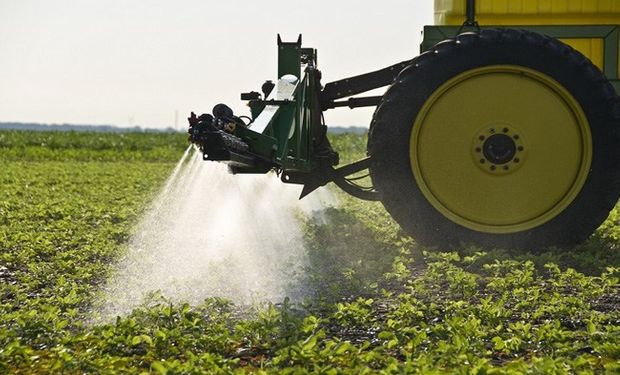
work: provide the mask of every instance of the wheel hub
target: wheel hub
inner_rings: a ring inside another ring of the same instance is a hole
[[[485,140],[482,149],[484,157],[490,162],[497,165],[505,164],[509,161],[511,161],[516,153],[516,146],[514,141],[509,136],[502,134],[495,134]]]
[[[474,162],[482,169],[487,172],[494,174],[505,174],[513,172],[523,165],[525,150],[520,133],[510,126],[504,125],[498,126],[487,126],[477,132],[473,142],[472,154]]]

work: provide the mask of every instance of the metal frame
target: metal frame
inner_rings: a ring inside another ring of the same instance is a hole
[[[311,128],[319,119],[320,114],[311,109],[319,103],[316,97],[317,88],[316,51],[313,49],[301,48],[301,36],[294,42],[283,42],[278,35],[278,79],[275,88],[267,98],[251,100],[248,104],[254,117],[250,128],[236,128],[234,135],[249,142],[252,152],[259,155],[271,155],[270,159],[258,165],[231,166],[232,173],[264,173],[275,167],[306,172],[313,170],[317,165],[312,145]]]
[[[321,74],[317,67],[316,49],[301,47],[301,34],[296,42],[283,42],[278,35],[278,80],[273,89],[264,91],[265,99],[255,92],[242,94],[248,101],[252,116],[249,126],[235,126],[228,121],[242,121],[228,118],[215,118],[215,122],[225,127],[215,128],[212,115],[205,125],[193,113],[190,119],[190,139],[202,149],[205,160],[227,161],[232,173],[265,173],[273,169],[279,173],[283,182],[304,185],[301,196],[305,196],[320,186],[333,182],[350,194],[362,199],[377,200],[379,196],[373,188],[358,185],[355,181],[362,177],[352,178],[347,177],[369,168],[370,157],[339,168],[334,168],[338,163],[338,154],[331,147],[325,134],[326,128],[322,121],[322,112],[331,108],[346,106],[352,108],[378,105],[383,97],[373,96],[354,98],[350,96],[390,85],[404,67],[410,64],[411,60],[406,61],[372,72],[321,85]],[[557,38],[586,39],[599,38],[603,40],[604,55],[603,68],[605,75],[620,94],[620,80],[618,76],[620,33],[620,25],[514,26],[487,26],[483,28],[518,28]],[[428,50],[441,41],[451,38],[468,29],[480,30],[473,13],[474,0],[468,0],[468,22],[460,26],[425,26],[421,52]]]
[[[322,114],[325,105],[330,108],[346,105],[353,107],[376,105],[382,97],[354,98],[341,102],[332,101],[341,94],[325,100],[320,82],[321,74],[316,67],[316,50],[311,48],[301,48],[301,34],[296,42],[283,42],[278,35],[278,81],[262,99],[257,92],[243,93],[242,98],[247,98],[252,116],[251,121],[247,126],[234,116],[231,109],[227,117],[214,112],[214,116],[204,115],[197,117],[192,113],[190,120],[190,140],[199,146],[205,160],[226,162],[233,174],[266,173],[273,169],[279,173],[284,183],[304,184],[301,197],[330,182],[334,182],[345,191],[362,199],[377,200],[378,196],[373,189],[360,186],[346,177],[368,168],[369,158],[338,168],[333,167],[338,164],[338,154],[332,149],[326,136],[326,128],[322,121]],[[389,69],[388,80],[380,74],[371,85],[379,84],[383,86],[389,84],[402,67]],[[363,83],[362,91],[370,90],[365,79],[353,81]]]
[[[560,39],[603,39],[603,71],[620,96],[620,78],[618,74],[619,69],[620,25],[512,25],[502,25],[500,26],[488,26],[480,27],[480,29],[505,28],[510,28],[521,29],[541,34]],[[462,26],[424,26],[424,39],[420,47],[420,52],[424,52],[439,42],[457,35]]]

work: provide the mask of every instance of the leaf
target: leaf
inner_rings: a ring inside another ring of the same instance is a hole
[[[387,347],[388,349],[392,349],[398,346],[399,344],[399,340],[395,338],[393,339],[388,341],[387,343]]]
[[[151,365],[151,369],[162,375],[166,375],[168,372],[167,368],[160,362],[153,362]]]
[[[490,340],[494,343],[494,349],[498,351],[501,351],[506,348],[505,342],[499,337],[497,335]]]
[[[317,336],[315,335],[313,335],[304,341],[302,348],[302,351],[309,351],[313,349],[316,346],[317,342]]]
[[[152,338],[150,336],[146,335],[140,335],[141,341],[149,345],[152,345],[153,343]]]
[[[155,332],[155,337],[159,338],[160,339],[165,340],[167,337],[166,333],[159,329],[158,328]]]
[[[352,352],[355,348],[353,345],[347,342],[343,342],[341,343],[340,343],[334,353],[337,355],[341,355],[347,352],[347,351]]]

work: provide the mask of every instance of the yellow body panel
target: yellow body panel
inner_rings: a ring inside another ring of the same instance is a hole
[[[482,25],[620,25],[620,0],[476,0],[476,19]],[[466,0],[435,0],[435,25],[461,25],[465,19]],[[603,63],[603,39],[563,39],[562,41],[568,44],[586,56],[598,67],[602,69]]]
[[[476,7],[477,17],[480,23],[500,25],[508,24],[539,25],[590,24],[620,24],[620,0],[476,0]],[[435,0],[435,25],[456,25],[462,23],[465,15],[466,0]]]
[[[591,39],[562,39],[563,42],[569,45],[590,59],[592,63],[602,70],[603,69],[604,53],[603,55],[604,47],[604,43],[602,38],[593,38]]]

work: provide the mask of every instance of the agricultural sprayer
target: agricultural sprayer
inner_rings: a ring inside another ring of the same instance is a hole
[[[206,160],[226,162],[233,174],[277,172],[283,182],[303,185],[302,197],[331,181],[353,196],[368,200],[380,200],[396,221],[421,244],[446,246],[469,242],[487,247],[521,247],[568,246],[583,241],[602,223],[617,202],[620,192],[620,101],[619,96],[620,0],[571,1],[501,0],[435,0],[435,26],[425,26],[420,56],[376,71],[323,84],[317,66],[316,49],[302,47],[301,40],[284,43],[278,35],[278,80],[264,82],[260,92],[241,93],[241,98],[248,101],[250,116],[237,116],[226,104],[215,105],[213,113],[190,117],[190,141],[199,146]],[[368,134],[367,158],[340,167],[337,150],[331,149],[322,113],[336,107],[356,107],[376,106]],[[383,96],[356,96],[381,87],[389,87]]]

